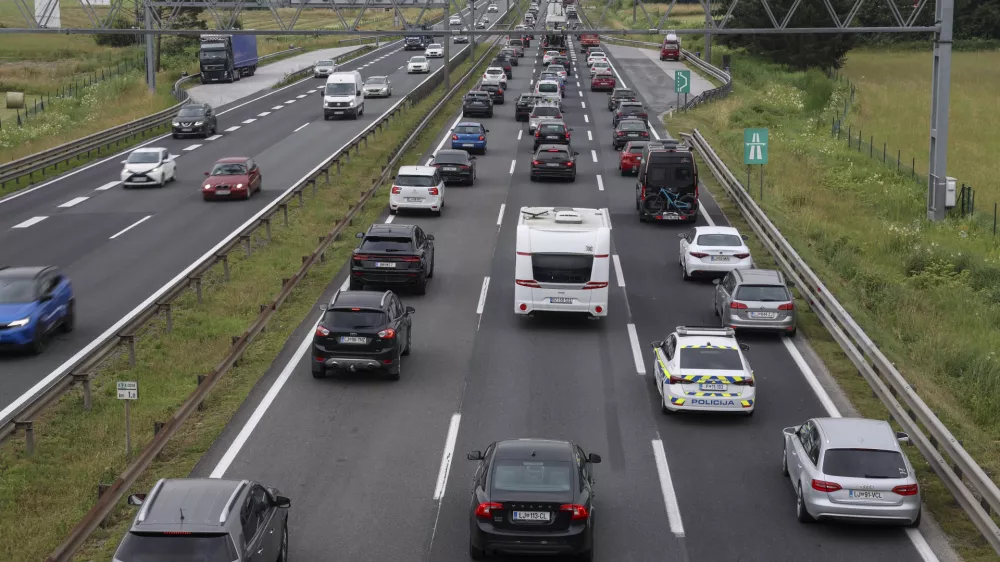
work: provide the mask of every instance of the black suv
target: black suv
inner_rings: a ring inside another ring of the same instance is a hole
[[[609,95],[608,107],[609,111],[614,111],[619,103],[625,100],[632,101],[637,101],[636,93],[626,88],[615,88]]]
[[[448,149],[442,149],[435,154],[430,165],[437,168],[439,174],[446,184],[460,182],[469,186],[474,185],[476,177],[476,156],[470,156],[466,150]]]
[[[467,93],[463,101],[462,114],[463,117],[478,115],[482,115],[488,117],[493,117],[494,109],[494,104],[492,100],[492,96],[487,92],[478,90]]]
[[[560,65],[564,67],[568,74],[572,74],[572,68],[569,57],[560,55],[552,58],[550,62],[550,66],[556,65]]]
[[[493,103],[501,105],[505,103],[505,95],[503,87],[498,84],[479,84],[479,90],[488,93]]]
[[[404,307],[398,297],[391,291],[338,291],[328,305],[314,335],[312,354],[312,373],[315,378],[323,378],[329,373],[348,371],[385,372],[393,380],[399,380],[402,355],[409,355],[412,323],[411,316],[415,311],[412,307]]]
[[[641,119],[648,124],[648,113],[640,102],[626,101],[621,101],[613,114],[613,126],[617,126],[618,122],[622,119],[631,118]]]
[[[509,48],[504,48],[499,52],[498,59],[502,56],[506,56],[508,61],[513,66],[519,66],[519,60],[515,53],[513,49]]]
[[[533,150],[537,151],[540,145],[545,144],[562,144],[566,145],[570,144],[570,133],[573,129],[568,127],[564,122],[550,121],[540,123],[535,132],[533,144]]]
[[[113,557],[115,561],[130,562],[144,560],[220,560],[240,562],[255,562],[259,560],[288,560],[288,537],[287,522],[290,500],[280,495],[279,491],[248,480],[237,481],[212,478],[159,479],[149,494],[135,494],[128,497],[128,504],[142,507]]]
[[[502,68],[507,78],[510,79],[512,78],[512,69],[511,58],[506,55],[502,54],[494,59],[490,66],[497,66]]]
[[[211,105],[204,103],[194,103],[183,105],[172,122],[172,135],[175,139],[184,136],[197,136],[206,137],[216,134],[218,125],[216,116]]]
[[[515,121],[528,121],[535,104],[542,100],[542,96],[536,94],[522,93],[517,99],[515,107]]]
[[[536,181],[541,178],[561,178],[576,181],[576,157],[579,153],[574,151],[570,145],[542,144],[538,148],[532,161],[530,176],[530,181]]]
[[[415,225],[387,224],[372,224],[367,233],[359,233],[355,236],[361,240],[359,247],[354,250],[351,262],[351,275],[349,283],[350,290],[362,290],[365,285],[414,286],[418,294],[424,294],[426,290],[427,280],[433,276],[434,264],[434,254],[433,235],[426,235],[420,227]]]

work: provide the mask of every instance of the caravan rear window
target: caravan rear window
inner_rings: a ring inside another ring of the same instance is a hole
[[[643,183],[649,187],[684,188],[689,188],[693,190],[695,182],[695,168],[691,156],[686,153],[682,153],[650,151],[644,177],[642,179]]]
[[[546,254],[532,253],[533,278],[537,281],[544,283],[585,283],[590,281],[594,257],[592,255],[576,254]]]

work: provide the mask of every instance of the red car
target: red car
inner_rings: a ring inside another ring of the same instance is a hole
[[[649,141],[629,141],[620,154],[620,158],[619,169],[622,176],[633,174],[638,174],[643,149],[648,145]]]
[[[616,78],[611,72],[593,75],[591,86],[591,91],[613,91],[616,86]]]
[[[204,173],[207,177],[202,184],[202,192],[204,200],[225,199],[249,199],[253,193],[261,191],[262,178],[259,166],[252,158],[244,157],[221,158],[214,166],[212,171]]]

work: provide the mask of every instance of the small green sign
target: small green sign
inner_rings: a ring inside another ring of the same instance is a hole
[[[691,87],[691,70],[677,70],[675,72],[674,79],[675,93],[684,94],[690,93]]]
[[[744,131],[744,164],[748,165],[755,164],[759,164],[763,165],[768,163],[768,129],[764,128],[746,128]]]

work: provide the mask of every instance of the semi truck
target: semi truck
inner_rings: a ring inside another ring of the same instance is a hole
[[[213,82],[224,82],[231,83],[239,80],[244,76],[250,76],[254,75],[259,61],[256,36],[248,35],[234,35],[204,34],[200,37],[200,49],[199,56],[201,79],[202,84]]]

